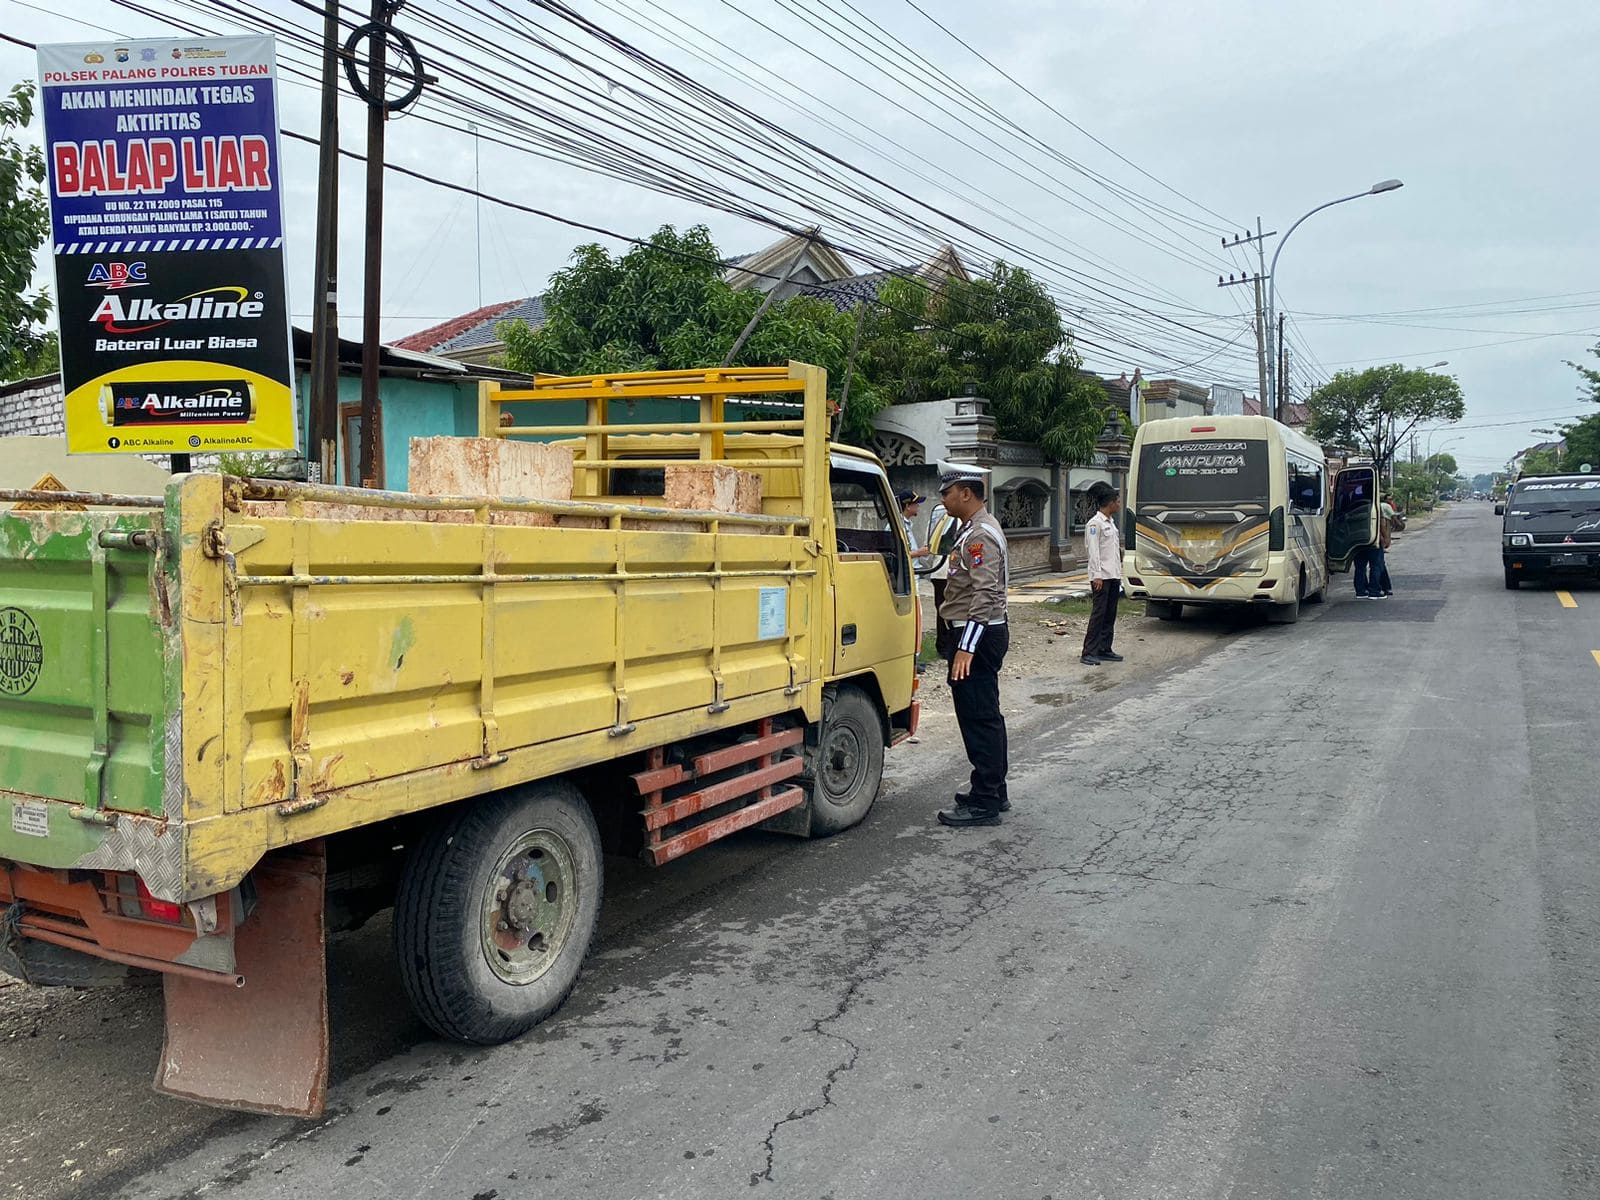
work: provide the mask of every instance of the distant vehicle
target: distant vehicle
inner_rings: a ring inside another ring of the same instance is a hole
[[[1496,511],[1503,512],[1502,553],[1506,588],[1516,590],[1524,580],[1565,576],[1600,578],[1600,477],[1582,474],[1533,477],[1519,480]]]
[[[1266,607],[1270,619],[1283,624],[1297,620],[1301,603],[1323,600],[1331,571],[1348,569],[1358,548],[1377,542],[1377,470],[1368,464],[1337,471],[1331,490],[1322,446],[1272,418],[1257,416],[1155,419],[1139,426],[1126,498],[1124,571],[1130,598],[1146,598],[1148,614],[1170,621],[1187,605],[1245,605]]]

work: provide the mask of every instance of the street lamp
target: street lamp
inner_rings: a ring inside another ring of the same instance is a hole
[[[1293,223],[1280,240],[1273,256],[1267,279],[1267,309],[1266,350],[1268,389],[1273,416],[1281,420],[1281,407],[1278,401],[1277,350],[1275,345],[1276,325],[1275,282],[1277,260],[1286,242],[1300,224],[1313,215],[1330,207],[1364,197],[1396,190],[1403,186],[1402,180],[1389,179],[1378,182],[1365,191],[1336,199],[1317,206]],[[1267,411],[1265,402],[1261,411]]]

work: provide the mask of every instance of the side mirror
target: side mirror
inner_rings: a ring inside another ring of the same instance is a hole
[[[1504,502],[1497,502],[1494,506],[1494,511],[1495,515],[1503,515],[1505,510]]]

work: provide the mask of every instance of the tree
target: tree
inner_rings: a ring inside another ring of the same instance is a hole
[[[547,321],[535,331],[521,321],[502,323],[498,330],[507,345],[506,365],[522,372],[589,374],[703,367],[721,363],[764,298],[759,292],[732,289],[724,280],[722,258],[704,225],[681,232],[664,225],[647,242],[615,257],[596,244],[581,245],[573,252],[571,265],[553,275],[544,298]],[[832,397],[840,397],[856,317],[815,298],[797,296],[771,305],[736,358],[736,366],[781,365],[796,359],[828,370]],[[859,370],[852,381],[844,431],[863,441],[872,435],[871,417],[886,400]]]
[[[1053,299],[1027,271],[997,261],[987,274],[970,280],[949,279],[935,287],[920,281],[894,278],[884,283],[879,305],[865,319],[860,363],[879,388],[901,404],[963,395],[970,387],[989,400],[999,437],[1032,442],[1057,462],[1087,461],[1106,420],[1107,396],[1096,380],[1085,375]]]
[[[1600,414],[1595,414],[1563,427],[1562,434],[1566,444],[1564,460],[1572,470],[1586,462],[1600,472]]]
[[[1591,402],[1600,403],[1600,369],[1592,368],[1571,360],[1565,360],[1567,364],[1580,374],[1584,381],[1580,388],[1580,395]],[[1600,357],[1600,343],[1598,343],[1587,352],[1595,357]]]
[[[41,148],[22,145],[13,134],[30,123],[33,111],[34,84],[27,82],[14,86],[6,98],[0,100],[0,381],[28,376],[49,360],[55,338],[43,328],[51,307],[46,291],[26,292],[33,275],[35,253],[49,235],[48,206],[42,189],[45,167]]]
[[[1396,446],[1421,424],[1460,420],[1466,409],[1459,386],[1453,378],[1395,363],[1359,371],[1342,371],[1309,395],[1307,403],[1311,413],[1310,436],[1326,444],[1344,446],[1371,457],[1381,468],[1387,464]]]
[[[1527,453],[1523,458],[1520,474],[1525,475],[1542,475],[1559,473],[1562,469],[1562,456],[1556,447],[1543,447]]]

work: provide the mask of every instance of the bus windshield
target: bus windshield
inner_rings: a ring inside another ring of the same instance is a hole
[[[1137,504],[1268,505],[1269,495],[1269,457],[1267,441],[1259,439],[1191,440],[1148,443],[1142,447],[1138,468]]]

